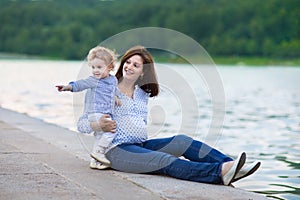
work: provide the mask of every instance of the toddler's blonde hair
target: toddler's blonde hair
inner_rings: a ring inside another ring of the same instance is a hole
[[[88,55],[87,58],[89,65],[92,60],[96,58],[103,60],[107,66],[111,65],[111,63],[114,67],[116,60],[117,62],[117,56],[114,51],[111,50],[107,48],[100,46],[96,46],[90,50]]]

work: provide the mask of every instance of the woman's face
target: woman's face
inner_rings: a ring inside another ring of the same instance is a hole
[[[133,56],[126,60],[123,65],[123,76],[124,80],[130,81],[132,82],[136,82],[136,81],[139,77],[143,75],[143,61],[141,56],[139,55],[133,55]]]

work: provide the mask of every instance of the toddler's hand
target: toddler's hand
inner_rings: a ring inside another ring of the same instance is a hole
[[[121,106],[122,104],[121,100],[117,97],[115,95],[115,105],[117,106]]]
[[[63,90],[63,86],[61,85],[58,85],[54,87],[57,87],[57,89],[59,92],[63,91],[62,88]]]
[[[70,85],[58,85],[56,86],[59,92],[66,91],[72,91],[72,86]]]

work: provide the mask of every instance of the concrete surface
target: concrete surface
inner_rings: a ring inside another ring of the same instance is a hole
[[[236,188],[224,186],[198,183],[174,179],[169,177],[152,175],[132,174],[125,173],[112,170],[93,170],[89,168],[89,152],[93,142],[93,136],[83,135],[77,133],[55,125],[46,123],[38,119],[33,118],[26,115],[14,112],[0,107],[0,199],[81,199],[105,199],[109,200],[120,199],[129,200],[139,199],[148,200],[152,199],[185,200],[189,199],[206,200],[226,199],[227,200],[263,200],[268,199],[262,195]]]

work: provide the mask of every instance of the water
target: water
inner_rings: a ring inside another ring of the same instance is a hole
[[[236,187],[264,194],[271,199],[287,199],[291,200],[300,198],[300,92],[299,88],[300,82],[300,68],[290,67],[237,67],[223,66],[218,68],[223,82],[225,98],[225,119],[222,134],[215,138],[212,145],[224,152],[234,157],[241,151],[246,151],[249,161],[262,160],[262,165],[259,171],[253,175],[234,184]],[[0,60],[0,86],[0,106],[20,112],[76,131],[75,120],[82,111],[83,93],[76,95],[73,102],[73,94],[67,92],[59,93],[54,86],[58,84],[64,84],[76,79],[83,66],[83,62],[24,60]],[[170,135],[185,130],[193,137],[204,140],[208,132],[212,118],[212,104],[210,91],[202,76],[194,72],[194,68],[181,65],[165,65],[158,65],[159,79],[169,80],[163,83],[161,95],[150,102],[149,129],[151,137],[158,137]],[[163,69],[167,69],[167,73],[163,73]]]

